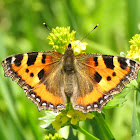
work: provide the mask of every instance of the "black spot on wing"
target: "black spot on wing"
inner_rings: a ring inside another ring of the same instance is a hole
[[[12,57],[7,57],[9,58],[6,58],[6,65],[11,68],[11,63]],[[1,63],[5,63],[4,61]]]
[[[116,72],[114,72],[113,71],[112,76],[116,76]]]
[[[39,80],[41,80],[43,78],[44,74],[45,73],[43,69],[38,73]]]
[[[6,62],[9,63],[11,63],[12,57],[8,57],[7,59],[6,57]]]
[[[115,65],[114,67],[113,61],[113,57],[115,56],[106,55],[102,55],[104,62],[107,68],[114,69]]]
[[[127,67],[126,59],[127,61],[127,59],[123,57],[118,57],[118,62],[120,63],[120,67],[123,69],[126,69]]]
[[[95,81],[98,83],[101,81],[102,77],[97,71],[94,75]]]
[[[130,60],[130,64],[131,66],[135,66],[136,62],[132,60]]]
[[[29,69],[26,69],[25,72],[28,73],[29,71]]]
[[[15,72],[14,71],[14,75],[17,75],[19,73]]]
[[[30,73],[30,77],[33,77],[35,75],[32,73]]]
[[[94,57],[93,59],[95,63],[95,66],[98,66],[98,57]]]
[[[46,55],[44,53],[42,56],[42,63],[45,63]]]
[[[38,53],[39,52],[36,52],[32,53],[26,53],[28,54],[28,58],[27,65],[29,66],[34,64],[36,60]]]
[[[110,81],[111,79],[111,77],[109,75],[107,78],[107,81]]]
[[[23,58],[23,54],[19,54],[15,56],[15,61],[14,62],[17,67],[21,65],[21,62]]]

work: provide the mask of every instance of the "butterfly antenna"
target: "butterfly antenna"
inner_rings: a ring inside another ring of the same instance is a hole
[[[94,30],[100,25],[98,23],[91,31],[82,38],[80,42],[85,38]]]
[[[50,28],[46,25],[48,24],[44,23],[43,24],[50,32]]]

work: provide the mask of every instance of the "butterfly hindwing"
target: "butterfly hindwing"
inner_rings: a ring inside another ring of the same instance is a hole
[[[25,91],[27,95],[27,97],[34,101],[38,106],[40,110],[45,108],[48,109],[55,110],[59,110],[64,109],[64,95],[62,98],[62,93],[60,90],[60,86],[54,86],[59,84],[61,80],[61,76],[62,75],[58,74],[59,65],[61,65],[59,62],[62,55],[61,53],[50,51],[47,52],[36,52],[21,54],[14,55],[7,58],[2,61],[2,66],[4,67],[5,75],[5,76],[10,77],[20,85]],[[51,81],[55,81],[55,84],[54,82],[52,83]]]
[[[104,55],[90,54],[87,53],[76,56],[77,63],[76,64],[77,68],[77,73],[79,73],[80,73],[80,77],[79,74],[77,76],[78,80],[76,81],[80,81],[78,86],[80,91],[78,96],[74,96],[73,98],[74,104],[74,108],[80,110],[84,110],[84,112],[92,111],[96,110],[100,112],[103,105],[107,103],[110,99],[112,99],[113,95],[121,92],[125,85],[131,81],[129,80],[135,79],[137,78],[137,74],[140,67],[140,64],[133,60],[128,58],[120,57],[116,57],[109,55]]]

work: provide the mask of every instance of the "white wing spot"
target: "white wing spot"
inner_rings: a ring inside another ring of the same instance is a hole
[[[38,55],[42,55],[44,53],[40,52],[39,51]]]
[[[130,77],[128,75],[124,77],[128,79]]]
[[[31,94],[32,97],[35,98],[35,94]]]
[[[42,106],[46,106],[47,105],[44,101],[42,104]]]
[[[48,106],[53,108],[54,106],[52,104],[48,104],[50,105]]]
[[[87,109],[90,109],[91,107],[91,105],[89,105],[88,104]]]
[[[61,105],[57,105],[57,108],[63,108],[65,106]]]
[[[79,106],[79,108],[84,109],[84,107],[83,106]]]
[[[129,67],[132,66],[130,64],[130,60],[128,59],[127,58],[126,62]]]
[[[101,105],[103,103],[103,99],[102,98],[99,102]]]
[[[36,101],[40,102],[40,99],[38,98],[36,98]]]
[[[76,105],[75,108],[79,108],[79,105]]]
[[[99,106],[96,104],[93,105],[95,109],[96,108]]]
[[[105,98],[103,99],[106,99],[110,96],[107,95],[103,97]]]
[[[120,85],[118,85],[117,88],[120,88]]]
[[[11,65],[12,63],[13,65],[16,58],[14,57],[12,57],[11,61]]]

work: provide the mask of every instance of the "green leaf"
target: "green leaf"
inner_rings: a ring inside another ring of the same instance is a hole
[[[69,134],[67,140],[78,140],[78,133],[76,133],[76,137],[73,132],[72,127],[69,127]]]
[[[136,108],[136,93],[135,91],[134,97],[133,108],[132,121],[132,129],[131,127],[132,135],[132,140],[139,140],[140,138],[140,127],[138,118]],[[137,94],[140,94],[140,92],[137,92]]]
[[[59,113],[55,113],[52,111],[45,111],[45,114],[47,114],[43,117],[39,118],[39,120],[43,120],[45,123],[46,124],[42,124],[41,127],[43,128],[47,128],[49,125],[50,127],[50,125],[55,119],[58,114]]]
[[[54,130],[56,129],[54,129],[52,124],[51,124],[44,129],[46,129],[50,131]]]
[[[93,132],[94,130],[94,135],[101,140],[113,140],[114,138],[113,133],[112,135],[111,131],[107,125],[104,119],[103,114],[97,113],[99,112],[95,112],[93,113],[95,117],[93,118],[95,119],[90,120],[91,125],[92,123]]]
[[[128,100],[125,98],[127,94],[130,94],[130,92],[134,91],[133,88],[127,87],[129,88],[125,88],[121,93],[114,95],[114,96],[112,100],[108,102],[106,106],[103,107],[107,109],[108,109],[116,107],[120,107],[124,105],[123,104]]]

